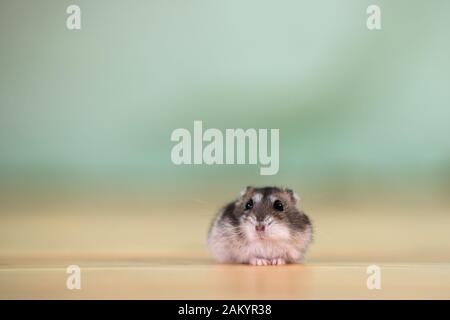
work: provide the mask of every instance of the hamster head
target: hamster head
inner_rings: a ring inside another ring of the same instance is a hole
[[[298,196],[290,189],[274,187],[267,187],[261,188],[247,187],[241,193],[240,197],[235,204],[235,209],[238,216],[240,226],[247,239],[256,241],[261,240],[289,240],[295,233],[304,231],[309,225],[309,220],[303,213],[297,209],[297,204],[299,200]]]

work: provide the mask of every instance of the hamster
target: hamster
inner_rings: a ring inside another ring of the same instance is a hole
[[[312,223],[306,214],[297,208],[298,196],[290,189],[275,187],[266,187],[260,188],[248,187],[242,191],[238,199],[226,205],[215,217],[209,229],[207,243],[212,256],[220,263],[238,263],[256,265],[281,265],[289,263],[303,262],[304,256],[312,237]]]

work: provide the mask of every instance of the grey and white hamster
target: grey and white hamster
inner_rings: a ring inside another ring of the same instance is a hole
[[[222,263],[239,263],[257,265],[280,265],[288,263],[302,262],[307,249],[312,237],[312,225],[307,215],[297,208],[298,196],[290,189],[275,187],[265,187],[261,188],[247,187],[236,201],[230,203],[220,210],[211,225],[208,235],[208,248],[215,259]]]

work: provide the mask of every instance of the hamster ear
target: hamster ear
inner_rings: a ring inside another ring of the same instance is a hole
[[[246,187],[245,188],[241,190],[240,195],[240,197],[242,197],[254,188],[252,186],[248,186]]]
[[[300,198],[297,193],[295,193],[292,189],[286,188],[285,187],[285,191],[290,195],[292,203],[293,202],[296,206],[300,200]]]

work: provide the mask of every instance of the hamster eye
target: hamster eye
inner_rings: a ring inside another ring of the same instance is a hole
[[[276,200],[273,205],[273,208],[278,211],[282,211],[284,210],[282,202],[280,200]]]
[[[246,203],[245,208],[247,210],[249,210],[253,208],[253,200],[251,199]]]

